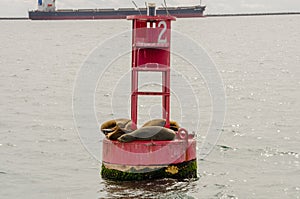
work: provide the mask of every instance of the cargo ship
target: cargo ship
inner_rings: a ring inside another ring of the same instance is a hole
[[[29,19],[34,20],[82,20],[105,19],[126,19],[127,16],[132,15],[147,15],[147,8],[138,8],[134,2],[135,8],[120,8],[116,9],[112,8],[94,9],[56,9],[55,0],[38,0],[38,10],[29,11]],[[205,6],[199,5],[193,6],[171,7],[164,6],[156,8],[156,15],[170,15],[180,18],[203,17],[203,13],[205,9]]]

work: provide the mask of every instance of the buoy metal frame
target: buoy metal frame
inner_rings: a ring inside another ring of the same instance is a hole
[[[177,18],[170,16],[147,16],[137,15],[135,16],[128,16],[127,19],[132,21],[133,26],[132,35],[132,75],[131,80],[132,84],[131,89],[131,110],[132,128],[137,129],[138,101],[138,95],[158,96],[162,96],[162,118],[166,120],[166,127],[169,128],[170,124],[169,122],[170,118],[170,50],[171,28],[171,21]],[[139,72],[162,72],[162,88],[161,92],[138,91],[138,76]],[[154,11],[149,13],[155,13]]]

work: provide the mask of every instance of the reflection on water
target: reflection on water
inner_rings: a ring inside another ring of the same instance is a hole
[[[182,198],[193,199],[194,197],[188,195],[188,191],[194,189],[197,184],[196,179],[192,180],[186,180],[180,181],[173,179],[161,179],[157,180],[145,181],[121,182],[116,182],[108,180],[104,180],[102,183],[104,188],[103,190],[99,191],[100,198],[133,198],[131,199],[142,198],[152,198],[171,199]],[[105,194],[107,195],[104,197],[102,196]]]

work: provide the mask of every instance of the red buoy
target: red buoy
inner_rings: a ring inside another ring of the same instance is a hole
[[[119,180],[138,180],[167,177],[180,178],[185,178],[196,177],[197,166],[196,161],[196,141],[193,135],[189,135],[186,129],[179,129],[174,140],[168,141],[136,141],[125,143],[117,141],[112,141],[105,138],[103,142],[103,161],[101,175],[105,178]],[[148,11],[149,15],[144,15],[128,16],[127,19],[133,21],[132,40],[132,59],[131,112],[132,130],[137,129],[138,111],[138,97],[141,95],[158,96],[162,97],[162,117],[166,122],[165,127],[170,128],[170,66],[171,22],[177,18],[170,16],[155,16],[155,8],[150,6]],[[160,92],[139,91],[138,82],[139,72],[155,72],[162,73],[162,87]]]

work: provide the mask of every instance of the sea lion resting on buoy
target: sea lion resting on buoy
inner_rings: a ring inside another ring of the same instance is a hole
[[[118,140],[116,139],[126,133],[132,132],[131,127],[131,120],[122,118],[121,119],[117,119],[111,120],[104,122],[101,126],[101,131],[105,134],[108,139],[113,140]]]
[[[166,120],[164,119],[155,119],[151,120],[145,123],[142,127],[151,126],[157,126],[164,127],[166,124]],[[179,124],[175,121],[170,121],[170,129],[175,130],[173,131],[178,131],[179,127],[180,128]]]
[[[167,128],[156,126],[146,126],[129,133],[123,135],[118,138],[118,141],[123,142],[131,142],[137,140],[165,140],[172,140],[174,139],[176,134],[175,133],[173,130]]]
[[[102,124],[100,128],[102,132],[106,135],[111,132],[114,131],[117,126],[120,128],[124,128],[128,122],[132,121],[131,120],[122,118],[118,119],[115,119],[107,121]]]
[[[130,121],[124,126],[124,123],[123,126],[119,125],[119,128],[117,125],[115,130],[107,135],[108,139],[112,140],[116,140],[121,136],[125,134],[133,132],[132,128],[131,130],[132,121]],[[154,119],[144,123],[145,124],[141,127],[155,127],[153,126],[160,127],[165,127],[166,123],[166,120],[164,119]],[[178,131],[180,127],[176,121],[170,121],[170,125],[169,129],[170,129],[174,131]],[[150,135],[149,137],[151,137]]]
[[[105,134],[108,139],[112,140],[116,140],[121,136],[127,133],[134,131],[131,129],[132,121],[128,119],[120,118],[121,119],[116,119],[107,121],[101,125],[101,131]],[[166,123],[166,120],[164,119],[154,119],[144,123],[143,127],[151,126],[164,127]],[[170,121],[170,129],[176,131],[180,128],[177,122],[175,121]]]

